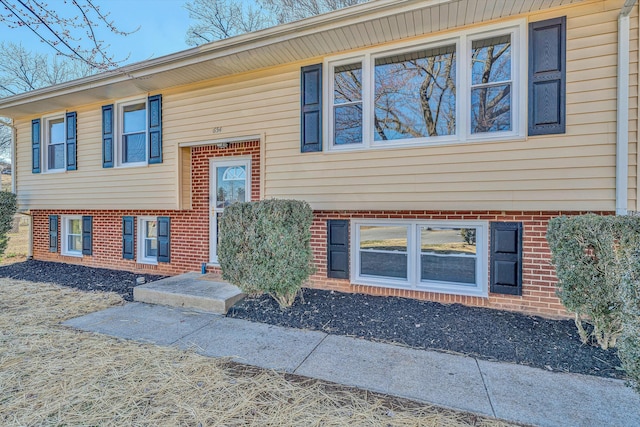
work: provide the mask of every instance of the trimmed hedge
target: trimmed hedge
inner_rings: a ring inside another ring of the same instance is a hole
[[[618,354],[622,362],[622,366],[629,378],[629,384],[640,394],[640,216],[624,216],[618,220],[622,226],[618,248],[620,263],[622,268],[621,279],[619,286],[621,305],[622,328],[618,346]]]
[[[554,218],[549,223],[547,237],[552,253],[552,261],[555,266],[559,282],[558,296],[565,307],[575,314],[575,321],[583,343],[595,342],[604,349],[617,346],[622,365],[636,390],[640,393],[640,216],[602,216],[588,214],[579,216]],[[594,328],[589,333],[583,323],[590,323]]]
[[[310,229],[313,218],[312,210],[306,202],[294,200],[282,200],[275,199],[255,202],[237,203],[225,208],[219,224],[219,236],[218,259],[222,270],[223,278],[237,286],[246,293],[253,294],[267,292],[283,307],[288,307],[293,303],[302,285],[314,271]]]
[[[622,272],[617,247],[623,225],[619,219],[624,217],[589,215],[553,218],[549,223],[547,237],[552,253],[552,262],[555,266],[559,282],[558,296],[565,307],[575,314],[575,319],[582,341],[587,344],[592,338],[604,349],[614,347],[622,328],[620,291],[619,286]],[[593,324],[593,331],[589,334],[583,325],[583,321]]]
[[[0,191],[0,256],[4,254],[8,243],[8,238],[7,234],[13,227],[13,219],[17,208],[16,195],[7,191]]]
[[[636,271],[634,276],[624,281],[621,287],[623,299],[623,326],[618,349],[619,356],[621,360],[623,369],[625,370],[629,378],[629,383],[640,394],[640,286],[638,278],[638,272]]]

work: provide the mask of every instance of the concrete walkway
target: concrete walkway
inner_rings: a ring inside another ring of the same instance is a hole
[[[235,361],[264,368],[292,373],[451,408],[538,426],[621,426],[640,427],[640,396],[621,381],[576,374],[563,374],[517,365],[483,361],[469,357],[419,350],[319,332],[279,327],[190,310],[138,303],[130,303],[64,322],[67,326],[117,337],[160,345],[194,349],[203,356],[228,357]]]

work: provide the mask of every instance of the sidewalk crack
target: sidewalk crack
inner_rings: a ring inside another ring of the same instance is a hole
[[[484,389],[491,408],[492,413],[494,417],[497,417],[495,409],[489,393],[485,378],[483,373],[481,369],[477,358],[474,358],[475,361],[479,372],[480,374]]]
[[[296,367],[292,372],[294,375],[297,371],[305,362],[310,356],[311,354],[315,352],[318,347],[320,346],[329,335],[325,333],[324,337],[320,340],[308,354],[304,358]]]

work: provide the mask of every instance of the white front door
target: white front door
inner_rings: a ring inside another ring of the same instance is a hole
[[[244,202],[250,200],[251,188],[250,170],[251,158],[229,158],[229,160],[221,159],[211,159],[210,169],[210,262],[214,264],[218,263],[217,249],[218,247],[218,223],[225,207],[236,202]]]

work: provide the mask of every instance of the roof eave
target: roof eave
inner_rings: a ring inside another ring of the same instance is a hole
[[[194,63],[210,60],[240,52],[258,48],[301,37],[311,32],[315,32],[337,24],[345,25],[359,21],[363,18],[373,19],[391,8],[395,11],[411,10],[450,2],[455,0],[376,0],[289,23],[253,32],[240,35],[159,57],[124,66],[113,70],[0,99],[0,115],[13,116],[9,112],[15,107],[29,103],[45,100],[55,96],[62,96],[136,79],[148,78],[160,72],[184,67]]]

